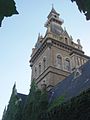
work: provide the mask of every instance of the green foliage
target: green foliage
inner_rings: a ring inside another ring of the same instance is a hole
[[[14,120],[15,118],[17,106],[15,106],[15,103],[17,99],[14,93],[15,89],[13,87],[13,91],[8,105],[6,115],[6,119],[9,120],[13,119]]]
[[[46,113],[42,114],[41,119],[42,120],[50,120],[48,119],[55,120],[90,120],[90,89],[84,92],[78,96],[73,98],[70,100],[66,102],[61,104],[62,105],[56,106],[52,109]]]
[[[34,79],[31,84],[31,87],[30,92],[28,96],[26,104],[23,111],[24,117],[23,115],[23,120],[39,120],[39,115],[43,112],[41,111],[45,111],[46,110],[48,105],[47,92],[46,91],[42,91],[38,89],[36,83],[35,85]]]
[[[6,112],[7,111],[6,108],[6,106],[3,112],[2,120],[5,120]]]
[[[4,17],[9,17],[15,14],[18,14],[18,10],[17,12],[14,0],[0,0],[0,26],[1,28],[2,19],[3,21]]]
[[[48,111],[52,110],[53,108],[57,107],[63,103],[64,101],[64,96],[61,96],[59,97],[52,102],[49,106]]]
[[[78,7],[79,11],[84,13],[86,17],[87,20],[90,20],[90,0],[71,0],[72,2],[75,1]]]
[[[90,89],[86,91],[85,91],[78,96],[70,99],[69,101],[65,102],[64,101],[64,97],[66,96],[61,96],[59,97],[55,100],[52,103],[48,104],[48,96],[46,91],[42,91],[38,89],[37,85],[35,84],[34,79],[32,82],[30,91],[25,104],[23,108],[23,106],[22,103],[18,102],[18,98],[15,85],[14,85],[11,97],[6,111],[6,107],[5,110],[4,109],[2,120],[89,120],[90,118]]]
[[[16,119],[21,120],[21,115],[22,105],[21,104],[18,100],[19,98],[17,96],[16,85],[14,84],[12,92],[9,103],[7,107],[7,111],[5,107],[5,109],[3,115],[2,120],[18,120]]]

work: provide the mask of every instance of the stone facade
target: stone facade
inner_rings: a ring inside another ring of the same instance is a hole
[[[84,54],[79,38],[77,41],[77,43],[74,43],[73,39],[67,32],[65,28],[63,29],[62,27],[63,21],[60,17],[59,19],[59,15],[53,7],[52,8],[52,9],[47,18],[48,18],[47,22],[45,23],[45,27],[47,27],[47,30],[44,37],[42,37],[39,33],[38,39],[36,43],[35,48],[32,49],[31,59],[30,60],[30,64],[32,71],[32,75],[31,79],[36,81],[37,84],[40,89],[44,86],[48,87],[47,88],[47,90],[49,90],[54,86],[67,77],[74,69],[79,67],[88,61],[89,57],[85,55]]]

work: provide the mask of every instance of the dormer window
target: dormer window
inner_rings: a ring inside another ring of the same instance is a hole
[[[78,68],[76,68],[74,72],[74,79],[75,79],[81,75],[81,70]]]

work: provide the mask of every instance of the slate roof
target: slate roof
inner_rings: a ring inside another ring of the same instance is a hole
[[[54,8],[53,6],[51,12],[52,13],[54,13],[59,15]]]
[[[74,72],[66,78],[61,82],[56,85],[49,93],[49,102],[53,101],[54,100],[60,96],[64,96],[64,100],[66,101],[73,97],[77,96],[78,95],[83,91],[88,89],[89,87],[90,89],[90,59],[88,62],[83,65],[79,68],[79,71],[81,71],[81,74],[79,76],[75,76],[75,72]]]

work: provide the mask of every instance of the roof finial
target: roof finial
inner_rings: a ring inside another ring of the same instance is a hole
[[[52,10],[54,8],[54,4],[52,2]]]
[[[40,38],[40,31],[38,34],[38,38]]]

